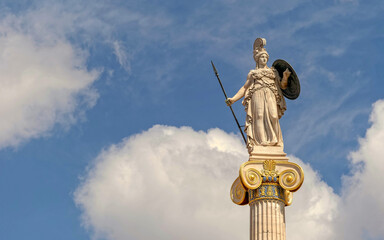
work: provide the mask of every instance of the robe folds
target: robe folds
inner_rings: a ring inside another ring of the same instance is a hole
[[[249,87],[246,89],[243,104],[245,106],[246,116],[245,131],[247,135],[247,147],[249,152],[252,152],[254,146],[283,146],[283,140],[279,120],[286,109],[286,103],[281,91],[280,78],[278,72],[273,68],[267,68],[263,69],[250,70],[248,77],[252,81]]]

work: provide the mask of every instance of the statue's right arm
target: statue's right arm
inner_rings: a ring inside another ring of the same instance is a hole
[[[250,86],[252,82],[252,77],[251,72],[250,72],[247,77],[247,81],[246,82],[232,98],[228,98],[226,101],[227,105],[229,106],[243,97],[244,97],[246,91]]]

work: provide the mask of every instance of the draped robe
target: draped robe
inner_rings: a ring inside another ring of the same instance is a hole
[[[267,68],[263,69],[250,70],[248,77],[251,81],[251,85],[246,89],[243,104],[245,107],[246,115],[245,131],[247,135],[247,147],[250,154],[253,150],[254,146],[276,146],[283,147],[283,140],[279,120],[286,109],[286,103],[281,91],[280,77],[277,71],[273,68]]]

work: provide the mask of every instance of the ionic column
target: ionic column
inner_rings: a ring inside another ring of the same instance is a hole
[[[297,191],[302,185],[304,178],[304,172],[300,166],[286,160],[251,160],[242,164],[240,168],[240,174],[233,184],[231,190],[231,198],[233,202],[239,205],[245,205],[249,204],[250,208],[250,240],[286,240],[285,206],[290,206],[292,199],[292,192]]]

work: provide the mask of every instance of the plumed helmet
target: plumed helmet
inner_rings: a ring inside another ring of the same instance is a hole
[[[266,54],[269,59],[269,55],[268,53],[264,47],[266,44],[266,39],[264,38],[257,38],[254,43],[253,46],[253,57],[256,63],[258,62],[258,58],[263,54]]]

